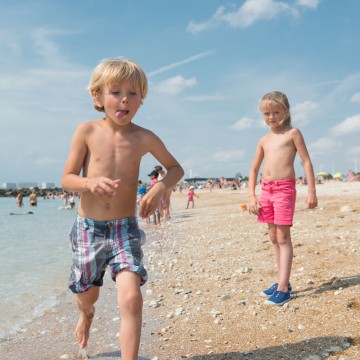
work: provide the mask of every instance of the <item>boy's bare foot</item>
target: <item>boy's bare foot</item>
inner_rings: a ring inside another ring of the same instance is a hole
[[[95,308],[93,305],[91,309],[88,313],[81,312],[81,314],[76,327],[75,333],[77,341],[81,349],[86,347],[88,339],[89,339],[89,334],[91,325],[95,312]]]

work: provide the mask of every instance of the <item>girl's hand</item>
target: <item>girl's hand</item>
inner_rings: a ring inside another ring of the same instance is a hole
[[[307,197],[306,204],[307,204],[307,208],[308,208],[312,209],[317,207],[318,203],[318,202],[316,194],[310,193],[309,193]]]
[[[259,210],[261,207],[260,203],[259,203],[257,198],[256,195],[251,195],[249,198],[249,213],[252,214],[257,215],[259,214]]]

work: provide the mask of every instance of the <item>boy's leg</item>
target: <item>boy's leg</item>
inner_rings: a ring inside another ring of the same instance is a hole
[[[278,291],[288,292],[288,285],[290,280],[290,276],[292,264],[293,254],[293,248],[291,239],[290,226],[284,225],[277,225],[277,240],[280,252],[279,261],[279,278]]]
[[[121,356],[122,360],[137,360],[140,342],[142,322],[142,311],[143,301],[140,286],[140,276],[128,270],[124,269],[116,275],[116,281],[118,292],[118,302],[121,315],[120,334],[120,342]]]
[[[89,336],[90,329],[93,317],[95,313],[95,309],[94,305],[97,300],[99,296],[99,287],[93,285],[90,289],[83,293],[78,293],[76,299],[76,303],[78,308],[80,312],[80,317],[77,324],[75,333],[77,341],[81,349],[86,347]]]

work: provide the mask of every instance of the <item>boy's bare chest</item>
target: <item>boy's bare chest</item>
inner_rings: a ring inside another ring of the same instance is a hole
[[[97,136],[89,139],[89,145],[88,143],[89,150],[90,162],[102,163],[103,164],[111,163],[119,165],[129,163],[138,162],[141,157],[141,152],[140,150],[141,146],[137,138],[131,135],[127,136],[109,136],[108,134],[104,134],[101,136]]]

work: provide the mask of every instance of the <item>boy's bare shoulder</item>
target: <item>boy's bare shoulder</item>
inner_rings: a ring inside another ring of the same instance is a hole
[[[93,131],[100,126],[101,126],[101,120],[99,119],[97,120],[90,120],[79,124],[77,128],[77,130],[78,132],[89,133]]]
[[[132,125],[136,131],[138,131],[144,134],[151,135],[149,136],[153,135],[155,136],[155,135],[152,131],[141,126],[136,124],[132,123]]]
[[[136,124],[132,124],[133,130],[134,132],[144,140],[153,140],[158,139],[158,137],[155,133],[150,130],[140,126]]]

